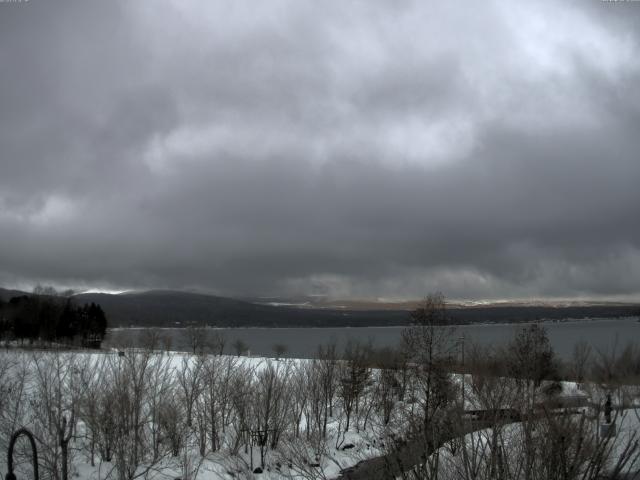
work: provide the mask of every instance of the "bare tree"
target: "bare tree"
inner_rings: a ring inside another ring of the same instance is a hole
[[[318,347],[317,359],[319,360],[321,368],[321,383],[323,392],[323,396],[328,406],[324,419],[324,424],[323,431],[326,435],[326,429],[327,417],[333,417],[333,409],[334,401],[337,385],[338,369],[337,346],[334,340],[325,345]]]
[[[304,414],[306,421],[306,436],[307,440],[314,438],[325,438],[327,433],[327,427],[329,407],[328,389],[326,387],[328,370],[324,360],[316,359],[303,367],[305,371],[305,376],[307,381],[306,385],[307,391],[305,396],[307,401],[304,404]]]
[[[245,454],[250,440],[249,433],[255,422],[252,411],[253,407],[253,394],[255,381],[254,374],[254,369],[243,364],[239,364],[233,377],[231,390],[232,394],[231,398],[233,406],[235,421],[234,423],[235,433],[231,450],[235,455],[241,446],[245,445]]]
[[[570,374],[572,379],[579,383],[584,382],[590,370],[592,348],[586,341],[582,340],[574,345],[570,366]]]
[[[535,388],[541,384],[542,380],[553,377],[557,374],[557,366],[554,353],[549,341],[546,330],[542,325],[536,323],[520,328],[516,333],[514,338],[508,348],[507,355],[509,356],[508,361],[511,376],[523,381],[527,387],[526,396],[532,405],[535,400]]]
[[[220,448],[228,430],[233,422],[233,393],[235,377],[244,371],[239,367],[237,358],[232,357],[208,356],[205,360],[201,377],[202,387],[202,413],[205,424],[205,434],[208,438],[211,451],[216,451]]]
[[[68,480],[71,463],[70,452],[70,442],[74,438],[80,400],[80,384],[78,367],[75,355],[56,352],[43,354],[34,354],[32,360],[35,376],[35,388],[32,393],[30,402],[34,416],[32,420],[33,429],[37,437],[41,438],[41,456],[44,468],[48,475],[57,480]]]
[[[170,451],[172,457],[179,457],[184,444],[186,435],[186,426],[183,422],[183,410],[184,404],[181,398],[180,399],[176,393],[172,392],[164,396],[158,408],[157,422],[161,433],[161,438],[164,443],[168,444]]]
[[[291,388],[292,398],[290,403],[293,422],[294,435],[296,438],[300,436],[300,432],[302,419],[307,406],[307,400],[312,389],[309,384],[313,379],[310,366],[313,363],[300,363],[292,367],[291,379],[289,383]]]
[[[168,335],[162,333],[159,329],[153,328],[149,328],[141,331],[139,337],[138,341],[141,347],[148,350],[152,351],[163,350],[169,350],[169,348],[165,348],[171,343],[170,338]]]
[[[240,339],[237,339],[237,340],[233,342],[233,348],[237,356],[240,356],[248,351],[248,346],[245,342]]]
[[[205,353],[204,352],[207,346],[207,331],[205,327],[200,326],[190,325],[185,330],[186,335],[188,344],[190,351],[193,355]]]
[[[223,333],[217,331],[213,332],[208,332],[208,342],[211,347],[212,352],[216,355],[223,355],[226,344],[226,339]]]
[[[154,370],[154,363],[158,361],[159,356],[148,351],[128,352],[127,356],[109,357],[109,408],[111,412],[116,440],[113,444],[113,453],[118,480],[131,480],[145,476],[159,464],[170,452],[164,449],[154,452],[149,443],[149,427],[152,416],[149,407],[149,397],[155,395],[149,390],[160,384],[150,381],[151,374]]]
[[[86,356],[81,360],[82,366],[80,369],[79,381],[82,394],[80,399],[79,416],[85,427],[85,439],[91,466],[95,466],[96,450],[100,442],[101,430],[104,428],[108,428],[105,422],[107,418],[103,418],[100,411],[101,401],[107,392],[103,387],[103,383],[106,379],[105,371],[106,367],[105,356],[95,359],[90,356]]]
[[[196,401],[201,392],[202,387],[201,382],[201,377],[203,372],[204,360],[202,356],[198,356],[192,357],[184,356],[182,360],[182,364],[177,373],[177,381],[182,397],[182,401],[185,408],[186,420],[187,427],[192,427],[193,412]]]
[[[409,435],[418,437],[421,448],[428,452],[450,435],[445,427],[446,410],[451,404],[454,391],[446,368],[451,362],[452,355],[456,348],[454,337],[455,330],[449,326],[444,296],[438,292],[427,296],[421,304],[412,314],[413,325],[403,331],[403,342],[407,357],[413,365],[409,388],[413,403],[420,407],[417,411],[412,409],[409,413],[410,430]],[[431,474],[437,470],[438,456],[425,458],[424,462],[416,467],[424,474]]]
[[[338,393],[341,400],[343,413],[345,416],[345,431],[349,430],[353,413],[358,413],[360,408],[360,403],[368,381],[370,380],[371,371],[368,358],[369,352],[368,348],[360,344],[350,342],[345,346],[344,361],[340,363],[339,378],[339,386]],[[356,429],[359,427],[356,421]]]
[[[276,360],[279,359],[284,356],[288,349],[286,345],[279,343],[273,345],[272,349],[275,355]]]
[[[7,448],[7,441],[15,430],[27,421],[26,417],[28,413],[26,407],[28,403],[25,399],[30,378],[30,359],[25,353],[0,353],[0,448],[5,452]]]
[[[262,437],[260,443],[261,464],[264,466],[266,448],[276,448],[279,440],[290,420],[289,412],[290,392],[287,381],[290,371],[289,364],[277,363],[267,360],[265,366],[257,373],[253,393],[253,399],[252,403],[254,423],[251,427],[252,431],[257,432]]]
[[[146,428],[147,434],[147,444],[150,444],[152,458],[159,458],[161,454],[163,434],[161,423],[161,414],[166,413],[166,406],[167,399],[173,399],[176,395],[176,386],[178,375],[175,368],[172,367],[172,355],[160,352],[153,356],[147,371],[147,391],[145,397],[145,409],[148,420]]]

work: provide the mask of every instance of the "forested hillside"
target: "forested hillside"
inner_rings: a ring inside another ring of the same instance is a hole
[[[57,343],[72,344],[87,347],[99,347],[106,334],[107,326],[107,318],[101,306],[93,302],[80,304],[73,298],[48,294],[21,294],[10,297],[7,301],[0,297],[0,337],[4,340],[32,343],[36,341],[50,344]]]

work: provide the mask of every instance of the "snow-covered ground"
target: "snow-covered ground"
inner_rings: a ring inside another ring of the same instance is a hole
[[[254,478],[276,479],[289,478],[335,479],[341,471],[363,460],[383,455],[385,437],[390,433],[402,434],[414,405],[394,397],[392,414],[385,424],[380,407],[380,396],[384,393],[375,386],[381,371],[373,371],[359,402],[359,410],[352,414],[350,426],[346,430],[344,399],[339,398],[337,386],[332,399],[333,410],[327,420],[327,437],[321,438],[309,429],[312,411],[304,398],[314,387],[312,359],[276,359],[257,357],[199,356],[173,352],[159,352],[150,355],[148,371],[139,377],[149,405],[156,401],[160,413],[167,396],[172,395],[177,404],[175,425],[179,426],[177,455],[168,453],[169,424],[149,406],[143,407],[145,418],[139,425],[147,436],[159,435],[157,445],[163,453],[153,458],[139,461],[136,472],[149,480],[182,479],[200,480]],[[0,353],[0,447],[5,451],[10,433],[23,426],[33,430],[42,449],[41,461],[60,462],[60,450],[56,445],[56,429],[62,421],[75,421],[75,428],[70,431],[71,478],[102,480],[118,478],[116,460],[106,461],[95,448],[92,465],[90,444],[97,434],[92,435],[91,398],[111,392],[106,382],[119,380],[112,375],[124,369],[141,367],[132,360],[148,354],[129,350],[123,358],[115,351],[88,353],[33,352],[9,350]],[[228,421],[215,449],[205,446],[203,456],[197,439],[207,437],[199,428],[208,428],[206,388],[207,381],[213,381],[213,396],[227,395],[227,404],[215,407],[229,410],[228,415],[236,415]],[[261,463],[260,447],[243,436],[240,424],[256,428],[261,422],[237,417],[246,413],[259,419],[263,415],[272,415],[270,422],[281,422],[281,431],[275,448],[265,448],[263,473],[252,473]],[[594,415],[593,409],[585,407],[587,401],[603,404],[604,391],[592,385],[579,385],[573,382],[560,382],[553,397],[564,401],[580,415]],[[480,410],[488,408],[482,390],[471,376],[450,375],[455,389],[464,392],[465,410]],[[636,410],[626,410],[617,418],[618,428],[614,456],[621,454],[625,439],[639,431],[640,423]],[[505,427],[502,433],[508,445],[515,445],[522,436],[520,424],[514,423]],[[491,438],[492,430],[483,430],[466,436],[464,442],[477,448]],[[265,389],[265,381],[272,378],[283,392],[278,402],[265,406],[265,395],[277,392]],[[194,400],[193,425],[184,426],[185,406],[190,391],[202,397]],[[124,405],[115,399],[112,405],[104,405],[107,415],[119,419],[128,413],[117,410]],[[441,449],[444,469],[455,464],[456,458],[449,445]],[[619,390],[613,397],[614,408],[630,400]],[[58,392],[62,395],[58,403],[45,404],[46,395],[54,397]],[[243,406],[238,404],[244,395],[257,405]],[[6,473],[5,456],[0,454],[0,474]],[[226,367],[233,370],[228,377],[235,381],[224,385]],[[251,377],[251,381],[236,379],[236,372]],[[542,398],[548,385],[542,384],[537,395]],[[206,372],[215,373],[219,378],[207,380]],[[509,379],[497,379],[496,385],[506,385]],[[111,449],[115,452],[122,438],[118,437]],[[249,388],[240,396],[233,388]],[[509,406],[498,401],[493,408],[505,408]],[[274,408],[272,412],[264,414],[263,408]],[[243,408],[247,410],[239,413],[231,410]],[[593,420],[594,428],[598,429],[598,420]],[[223,388],[232,389],[223,394]]]
[[[152,480],[186,478],[201,480],[251,478],[279,479],[284,478],[310,478],[310,474],[322,478],[332,478],[339,475],[340,470],[354,465],[362,460],[380,455],[382,451],[375,447],[377,419],[371,421],[366,429],[359,428],[355,419],[349,431],[344,432],[344,423],[338,401],[334,399],[335,405],[334,415],[328,418],[326,439],[311,441],[302,430],[298,437],[294,436],[289,424],[275,449],[266,448],[264,472],[255,475],[252,471],[261,465],[260,447],[247,442],[231,449],[239,429],[231,427],[226,438],[220,439],[221,449],[200,456],[194,434],[184,434],[184,444],[177,456],[166,455],[141,477]],[[58,356],[53,352],[41,351],[35,352],[11,350],[0,353],[0,366],[3,370],[0,380],[7,381],[3,389],[13,394],[9,402],[0,403],[2,410],[0,421],[0,448],[6,449],[10,433],[25,425],[37,435],[42,426],[33,416],[38,414],[30,410],[30,405],[38,402],[42,379],[37,372],[37,363]],[[117,478],[115,461],[105,461],[96,453],[92,467],[88,446],[89,428],[82,417],[79,411],[72,442],[72,472],[74,477],[93,480]],[[274,369],[289,377],[301,372],[310,361],[305,359],[275,359],[260,357],[245,357],[217,356],[220,362],[232,362],[234,369],[241,370],[257,377],[267,368]],[[61,353],[65,367],[72,357],[74,364],[97,374],[104,365],[125,362],[125,358],[144,354],[130,349],[123,358],[115,351],[88,353]],[[203,358],[179,352],[164,352],[156,354],[163,358],[163,369],[177,379],[185,368],[193,368]],[[6,471],[5,455],[0,455],[0,472],[3,476]],[[18,394],[15,387],[21,374],[25,380],[20,388],[22,392]],[[296,423],[303,425],[307,422],[303,412]],[[64,378],[62,383],[69,387],[70,378]],[[141,462],[139,473],[145,469],[145,462]],[[119,411],[113,411],[112,415],[119,415]],[[63,409],[71,410],[68,404]],[[61,372],[49,372],[55,375]]]

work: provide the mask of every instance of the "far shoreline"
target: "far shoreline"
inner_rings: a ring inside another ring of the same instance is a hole
[[[226,326],[200,325],[162,326],[121,326],[108,328],[108,331],[137,330],[182,330],[192,328],[203,328],[209,330],[266,330],[289,329],[321,330],[332,329],[386,329],[407,328],[413,325],[407,322],[407,324],[387,325],[351,325],[337,326],[333,325],[323,326],[305,326],[301,325],[297,326]],[[570,318],[562,319],[543,319],[535,321],[491,322],[456,323],[439,325],[441,327],[512,326],[538,324],[561,324],[620,321],[626,320],[636,322],[640,322],[640,317],[629,315],[630,316],[607,317]]]

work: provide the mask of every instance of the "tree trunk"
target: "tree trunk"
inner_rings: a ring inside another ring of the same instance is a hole
[[[61,480],[68,480],[68,440],[63,440],[60,442],[61,452],[61,460],[62,464],[61,469],[62,467],[61,474]]]

